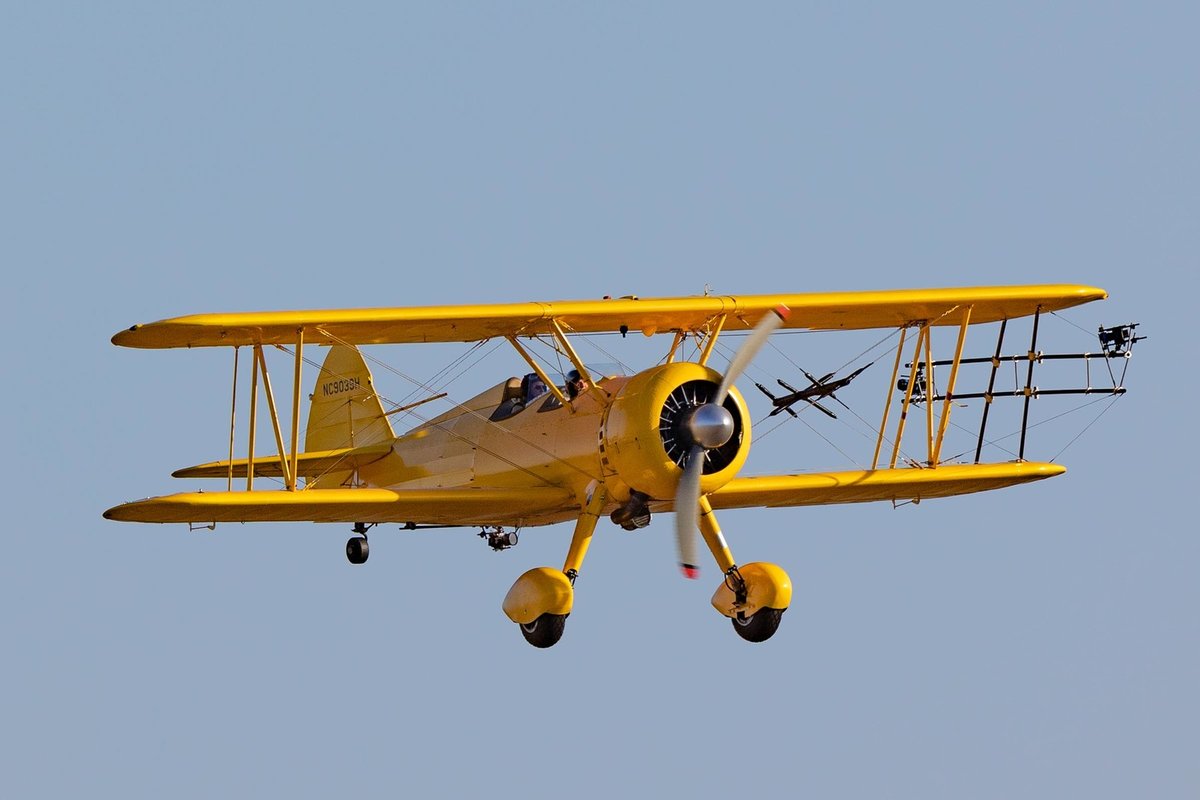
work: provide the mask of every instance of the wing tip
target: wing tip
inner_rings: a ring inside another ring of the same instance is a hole
[[[142,324],[134,324],[128,328],[120,330],[112,336],[110,340],[113,345],[127,347],[136,348],[145,346],[141,341],[143,335],[142,330],[145,326]]]
[[[1067,468],[1064,465],[1052,462],[1026,462],[1030,464],[1030,470],[1034,475],[1036,479],[1041,479],[1053,477],[1061,475],[1067,472]]]
[[[128,513],[131,506],[136,506],[138,503],[134,501],[109,508],[102,513],[102,517],[107,520],[114,521],[137,521],[136,517],[132,516]]]

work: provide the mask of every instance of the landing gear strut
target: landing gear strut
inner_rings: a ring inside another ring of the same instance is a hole
[[[566,620],[573,607],[573,587],[580,570],[605,499],[604,488],[593,484],[588,488],[587,497],[576,524],[567,556],[561,570],[548,567],[540,567],[527,571],[513,585],[503,603],[504,612],[512,622],[516,623],[526,641],[536,648],[548,648],[556,644],[563,635]]]
[[[735,563],[722,534],[708,499],[702,496],[699,502],[700,511],[699,528],[704,539],[718,564],[724,570],[724,579],[712,599],[712,604],[717,611],[730,619],[736,633],[743,639],[750,642],[763,642],[771,638],[779,627],[782,615],[791,603],[792,587],[788,574],[776,565],[758,562],[752,562],[740,567]]]
[[[374,526],[357,522],[351,530],[357,535],[347,540],[346,547],[346,555],[349,562],[356,565],[365,563],[369,556],[369,544],[366,535],[367,530]]]

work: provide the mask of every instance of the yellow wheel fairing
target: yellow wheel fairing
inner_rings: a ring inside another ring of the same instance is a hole
[[[502,607],[509,619],[515,623],[528,625],[543,614],[566,615],[571,612],[573,605],[573,587],[564,573],[549,567],[538,567],[525,572],[513,585],[504,599]]]
[[[672,499],[683,471],[668,453],[660,432],[660,417],[671,393],[688,382],[699,381],[719,385],[722,376],[714,370],[694,363],[671,363],[647,370],[634,376],[621,388],[608,411],[601,434],[601,455],[611,496],[619,496],[626,485],[655,499]],[[718,470],[701,476],[701,492],[713,492],[735,477],[745,462],[751,443],[750,417],[744,398],[732,387],[725,405],[733,404],[740,431],[740,443],[730,461]]]
[[[747,587],[747,600],[744,605],[738,606],[733,592],[724,581],[713,595],[711,603],[718,612],[727,617],[735,617],[739,612],[749,616],[764,608],[784,610],[790,606],[792,595],[792,587],[790,579],[786,572],[777,565],[764,562],[753,562],[738,568]]]

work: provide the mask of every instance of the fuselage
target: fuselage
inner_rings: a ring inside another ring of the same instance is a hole
[[[546,393],[512,411],[496,413],[503,406],[514,406],[513,398],[505,399],[506,382],[495,386],[442,415],[425,422],[395,440],[390,456],[363,469],[360,477],[373,486],[396,488],[529,487],[566,486],[579,493],[592,481],[603,481],[598,447],[598,436],[608,404],[591,392],[573,400],[573,409],[563,405],[553,394]],[[629,378],[615,377],[598,381],[601,389],[615,396]]]
[[[538,516],[524,524],[545,524],[576,517],[587,494],[603,486],[607,512],[628,500],[634,491],[652,500],[670,500],[682,471],[679,452],[672,450],[673,404],[687,387],[716,387],[720,375],[692,362],[658,366],[633,376],[612,376],[599,379],[594,387],[564,406],[552,392],[527,400],[520,396],[517,379],[502,382],[396,438],[387,456],[360,469],[358,478],[370,486],[398,489],[463,488],[566,488],[579,501],[561,511]],[[709,492],[734,476],[744,462],[750,439],[750,426],[743,399],[733,390],[728,401],[738,417],[738,433],[725,458],[706,468],[703,480]]]

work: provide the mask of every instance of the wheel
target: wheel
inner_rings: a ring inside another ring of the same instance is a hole
[[[763,642],[771,638],[778,629],[782,615],[786,609],[761,608],[758,612],[744,619],[735,617],[731,619],[734,628],[740,637],[751,642]]]
[[[519,626],[526,641],[537,648],[549,648],[560,640],[564,631],[567,615],[558,615],[545,613],[529,624],[520,624]]]
[[[369,556],[369,547],[368,540],[363,537],[351,537],[346,544],[346,555],[351,564],[362,564],[366,562]]]

